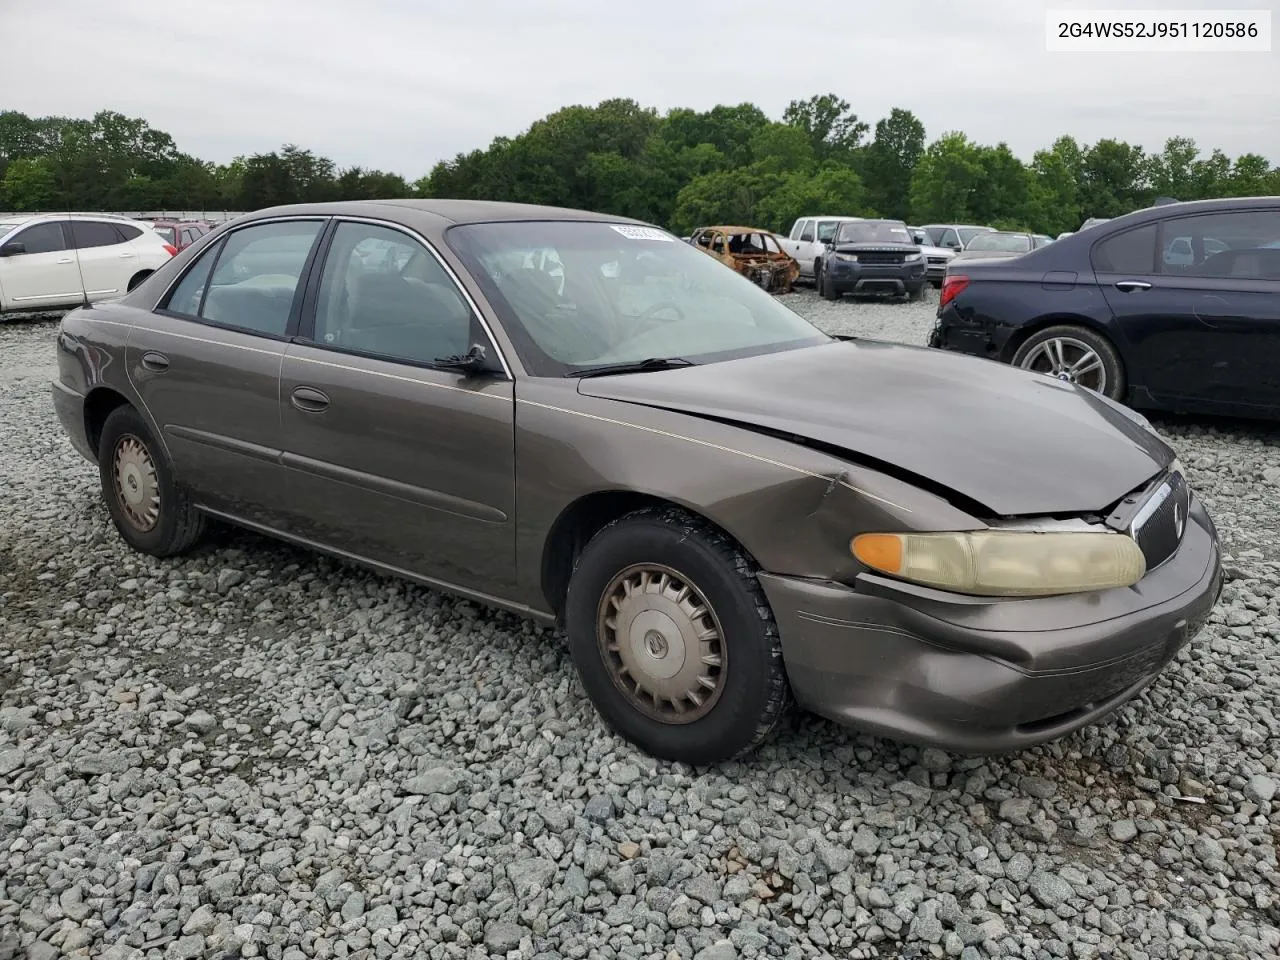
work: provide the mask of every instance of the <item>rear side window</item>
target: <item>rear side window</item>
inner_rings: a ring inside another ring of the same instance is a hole
[[[814,238],[813,221],[804,221],[803,228],[800,237],[800,241],[811,242]]]
[[[124,237],[113,224],[102,222],[73,220],[70,225],[75,246],[79,249],[117,245],[125,242]]]
[[[321,221],[291,221],[244,228],[229,235],[217,248],[202,255],[175,289],[166,307],[171,311],[199,317],[219,325],[281,338],[286,332],[296,292],[310,252],[323,226]]]
[[[1151,275],[1156,273],[1156,224],[1148,224],[1107,238],[1092,247],[1091,259],[1095,271],[1110,274]]]
[[[1280,210],[1242,210],[1174,219],[1162,222],[1161,264],[1163,273],[1202,278],[1273,281],[1280,281]]]
[[[64,236],[62,224],[55,222],[37,224],[23,229],[8,238],[10,242],[20,243],[24,245],[26,254],[32,254],[56,252],[68,249],[68,244]]]
[[[114,224],[114,229],[121,234],[126,241],[130,241],[138,238],[143,235],[143,230],[136,226],[129,224]]]

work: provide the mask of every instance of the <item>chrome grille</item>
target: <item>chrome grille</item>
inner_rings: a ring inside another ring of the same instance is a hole
[[[929,264],[936,265],[946,264],[950,258],[945,256],[930,256],[926,259]]]
[[[1141,506],[1131,522],[1129,532],[1143,552],[1149,571],[1168,560],[1178,549],[1188,521],[1189,491],[1184,476],[1176,472],[1169,475]]]

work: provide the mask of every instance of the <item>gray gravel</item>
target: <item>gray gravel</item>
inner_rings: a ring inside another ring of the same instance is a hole
[[[604,732],[580,691],[559,637],[519,620],[241,533],[222,532],[196,556],[162,563],[129,553],[110,530],[92,468],[75,455],[57,428],[48,397],[54,325],[0,323],[0,637],[0,958],[484,958],[960,957],[1276,957],[1280,952],[1280,874],[1277,870],[1280,764],[1280,599],[1280,429],[1258,425],[1159,420],[1219,523],[1232,557],[1224,600],[1207,629],[1162,679],[1108,723],[1018,756],[981,759],[894,745],[803,716],[752,760],[704,772],[652,761]],[[827,329],[922,343],[934,305],[824,303],[805,290],[788,300]]]

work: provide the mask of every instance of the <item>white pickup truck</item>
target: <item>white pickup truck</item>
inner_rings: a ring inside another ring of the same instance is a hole
[[[815,276],[815,261],[820,261],[825,247],[825,242],[831,238],[841,223],[864,219],[859,217],[839,216],[811,216],[798,219],[793,225],[787,238],[779,238],[780,243],[785,251],[798,261],[800,269],[800,277],[812,280]]]

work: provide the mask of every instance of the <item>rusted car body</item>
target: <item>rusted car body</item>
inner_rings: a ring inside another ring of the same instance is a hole
[[[770,292],[789,292],[800,273],[799,263],[781,247],[776,236],[770,232],[759,228],[721,225],[705,227],[695,231],[689,239],[695,246],[729,266]]]

